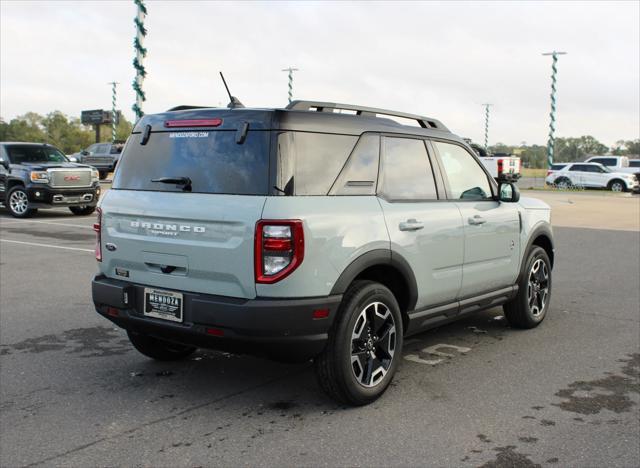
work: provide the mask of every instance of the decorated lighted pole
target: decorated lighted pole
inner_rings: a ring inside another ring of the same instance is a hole
[[[112,118],[111,120],[112,140],[113,143],[116,139],[116,124],[117,126],[116,118],[117,114],[116,113],[116,87],[119,83],[114,81],[107,84],[112,85]]]
[[[144,21],[147,14],[147,10],[143,0],[133,0],[137,8],[137,14],[134,20],[136,31],[136,36],[134,40],[134,47],[136,55],[133,62],[134,67],[136,71],[136,77],[132,84],[136,97],[136,101],[132,108],[136,116],[136,120],[139,120],[144,114],[142,109],[142,105],[146,98],[142,88],[143,82],[147,72],[143,66],[143,60],[148,51],[143,47],[144,39],[147,33],[144,25]]]
[[[488,150],[488,145],[489,123],[489,109],[492,104],[484,104],[483,105],[485,109],[485,127],[484,142],[484,146],[485,150]]]
[[[292,92],[293,88],[293,72],[296,71],[300,71],[296,68],[288,67],[288,68],[281,70],[288,72],[288,102],[290,103],[292,102],[293,94]]]
[[[549,169],[553,165],[555,142],[555,138],[554,136],[555,130],[556,98],[556,85],[557,65],[558,55],[565,55],[566,52],[553,51],[548,53],[543,53],[544,56],[552,56],[552,73],[551,78],[552,82],[551,87],[551,102],[550,121],[549,136],[547,148],[547,164]]]

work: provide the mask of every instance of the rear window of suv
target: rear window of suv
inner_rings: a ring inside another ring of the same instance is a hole
[[[243,144],[236,143],[236,131],[216,131],[153,132],[145,145],[141,145],[142,134],[133,134],[122,156],[113,183],[113,189],[182,192],[183,186],[168,183],[152,182],[153,179],[166,178],[181,178],[188,177],[191,181],[192,192],[199,193],[251,195],[266,195],[269,190],[269,131],[249,131]]]

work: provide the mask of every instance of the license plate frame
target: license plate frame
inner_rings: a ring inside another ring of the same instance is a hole
[[[182,293],[167,290],[152,288],[144,288],[143,315],[145,316],[173,322],[182,323],[184,316],[184,297]]]

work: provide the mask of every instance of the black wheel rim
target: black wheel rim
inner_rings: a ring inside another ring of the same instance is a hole
[[[381,302],[373,302],[363,308],[355,321],[351,339],[351,366],[353,374],[359,384],[369,388],[374,387],[380,383],[388,371],[394,359],[396,340],[396,327],[394,318],[388,306]]]
[[[529,278],[527,290],[527,295],[529,308],[532,315],[537,318],[543,314],[546,306],[549,293],[549,272],[546,263],[539,257],[533,264],[531,268]]]

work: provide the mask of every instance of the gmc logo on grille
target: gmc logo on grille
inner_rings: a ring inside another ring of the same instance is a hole
[[[76,175],[68,175],[64,177],[65,182],[66,181],[76,181],[80,180],[80,176]]]

